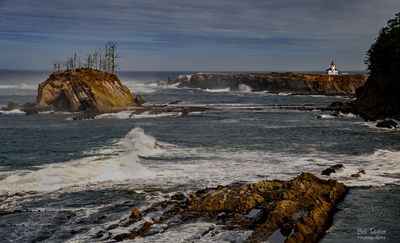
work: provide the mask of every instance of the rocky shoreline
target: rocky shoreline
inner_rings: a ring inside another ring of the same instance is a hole
[[[75,113],[72,118],[74,120],[94,119],[98,115],[106,113],[114,113],[124,111],[130,112],[134,115],[138,115],[146,112],[149,114],[174,113],[179,113],[183,115],[187,115],[191,112],[201,112],[207,110],[207,108],[191,106],[178,106],[172,103],[167,105],[162,104],[158,105],[144,105],[145,101],[140,95],[133,95],[127,86],[124,85],[115,74],[92,69],[77,69],[75,70],[67,70],[55,72],[49,75],[49,78],[38,85],[38,93],[36,102],[20,105],[14,102],[8,102],[7,106],[2,108],[1,111],[16,111],[30,115],[42,112],[54,113],[59,112],[71,112]]]
[[[279,93],[283,92],[302,95],[330,95],[353,96],[358,88],[362,86],[367,79],[367,76],[358,74],[352,75],[348,74],[340,75],[331,75],[307,73],[275,73],[239,73],[235,74],[225,73],[197,73],[190,75],[181,75],[177,77],[170,77],[167,84],[177,84],[177,87],[183,88],[218,89],[228,89],[231,91],[246,91],[259,92],[266,91],[272,93]]]
[[[322,237],[329,226],[336,205],[349,190],[344,184],[334,180],[323,180],[309,173],[303,173],[290,181],[271,180],[248,184],[236,183],[225,186],[220,186],[213,188],[206,188],[186,195],[178,194],[171,196],[169,200],[156,203],[141,212],[138,208],[133,209],[131,215],[117,224],[111,226],[105,231],[97,232],[97,240],[110,240],[119,241],[141,237],[150,237],[185,224],[197,222],[208,222],[214,225],[198,235],[198,239],[212,239],[224,231],[242,230],[251,232],[244,242],[259,242],[278,238],[282,242],[316,242]]]

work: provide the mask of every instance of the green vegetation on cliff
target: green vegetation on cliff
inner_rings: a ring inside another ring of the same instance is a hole
[[[358,90],[357,95],[357,100],[351,104],[353,112],[368,120],[373,120],[390,117],[393,118],[400,119],[400,38],[400,13],[398,13],[394,19],[388,21],[387,26],[382,28],[376,41],[371,47],[367,54],[367,58],[366,62],[370,71],[370,75],[364,87]]]
[[[382,28],[376,41],[371,47],[367,53],[367,58],[366,63],[372,75],[379,74],[383,74],[387,75],[392,74],[400,75],[400,13],[398,13],[394,19],[389,20],[386,27]]]

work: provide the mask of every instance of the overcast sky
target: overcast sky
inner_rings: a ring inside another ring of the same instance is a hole
[[[72,0],[0,0],[0,69],[50,69],[54,60],[72,55],[75,51],[82,56],[109,40],[119,44],[121,70],[133,70],[252,71],[292,71],[325,70],[331,60],[335,60],[341,70],[364,70],[365,53],[376,37],[380,28],[400,10],[399,0],[334,0],[330,1],[314,0]]]

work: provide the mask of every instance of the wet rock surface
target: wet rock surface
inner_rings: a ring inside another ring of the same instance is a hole
[[[45,110],[76,112],[82,111],[95,112],[113,112],[125,109],[134,106],[140,106],[142,101],[141,97],[133,97],[128,87],[123,84],[116,75],[96,70],[86,69],[79,69],[75,70],[69,70],[52,73],[47,80],[39,84],[36,106],[36,111],[47,111]]]
[[[329,176],[330,174],[338,172],[343,170],[344,168],[345,167],[341,164],[337,164],[335,165],[330,167],[322,171],[321,175],[325,175]]]
[[[174,195],[168,200],[156,203],[141,212],[137,209],[133,209],[131,215],[124,220],[110,228],[108,234],[100,234],[100,240],[119,241],[161,234],[173,228],[196,222],[213,222],[217,227],[209,227],[197,237],[214,236],[220,234],[221,229],[230,231],[237,230],[243,230],[251,232],[244,241],[249,242],[260,242],[279,237],[287,242],[317,242],[327,229],[336,204],[347,193],[347,187],[342,183],[332,180],[323,180],[309,173],[303,173],[297,177],[288,181],[273,180],[247,184],[238,183],[225,186],[220,186],[213,188],[207,188],[188,194],[190,195],[178,194]]]
[[[385,121],[378,122],[376,125],[376,127],[381,128],[387,128],[391,129],[399,127],[398,126],[398,125],[395,121],[391,120],[383,120]]]

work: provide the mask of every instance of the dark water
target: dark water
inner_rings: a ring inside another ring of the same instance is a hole
[[[42,114],[25,116],[16,111],[0,115],[0,242],[42,241],[47,242],[95,242],[98,233],[127,215],[132,207],[146,207],[153,202],[161,200],[176,192],[186,192],[204,187],[230,183],[236,181],[253,181],[273,178],[288,179],[304,171],[319,173],[327,167],[339,163],[345,164],[345,170],[334,176],[352,187],[349,194],[339,206],[332,225],[322,242],[371,242],[370,238],[359,238],[377,236],[377,232],[369,229],[382,229],[375,240],[385,242],[399,242],[400,234],[397,226],[399,222],[400,132],[393,130],[380,130],[354,116],[335,118],[317,111],[298,111],[285,108],[304,105],[313,106],[325,105],[335,101],[344,101],[339,97],[276,95],[262,93],[230,92],[209,92],[193,89],[177,89],[171,86],[156,85],[155,80],[163,80],[177,73],[153,72],[124,72],[119,75],[135,93],[140,93],[148,103],[164,103],[181,100],[182,104],[210,107],[209,111],[182,116],[181,114],[141,115],[131,117],[124,112],[100,116],[96,120],[73,121],[70,114]],[[37,83],[46,78],[47,72],[0,71],[0,105],[5,105],[7,101],[30,102],[35,100]],[[199,223],[186,228],[168,232],[158,238],[144,241],[173,242],[192,239],[203,225]],[[367,174],[357,179],[349,176],[363,168]],[[321,114],[324,119],[316,119]]]

